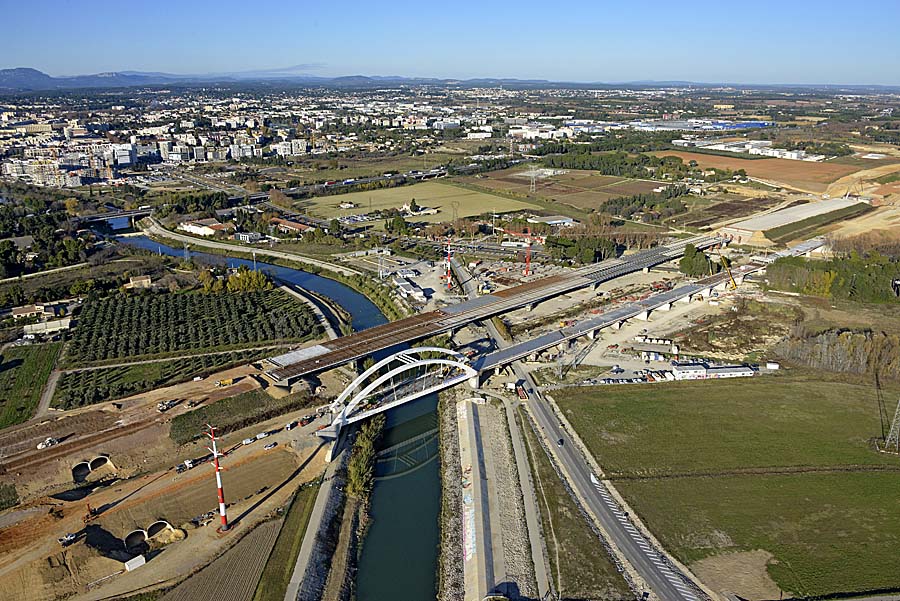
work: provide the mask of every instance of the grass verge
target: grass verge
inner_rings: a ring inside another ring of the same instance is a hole
[[[254,596],[254,601],[282,601],[290,581],[320,486],[320,481],[313,481],[301,487],[294,496],[275,544],[264,569]]]
[[[629,587],[591,526],[583,515],[556,472],[531,427],[529,419],[520,408],[517,418],[525,431],[526,443],[540,511],[544,536],[549,556],[551,575],[561,599],[594,599],[613,600],[634,598]]]

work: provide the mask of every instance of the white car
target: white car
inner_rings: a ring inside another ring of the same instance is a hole
[[[253,443],[257,439],[253,438],[246,438],[248,439],[244,439],[242,442],[243,445],[248,445]]]
[[[56,438],[49,437],[38,444],[37,447],[38,450],[42,450],[54,446],[60,442]]]
[[[258,440],[260,440],[269,436],[269,433],[267,432],[262,432],[258,434],[257,433],[256,438]]]

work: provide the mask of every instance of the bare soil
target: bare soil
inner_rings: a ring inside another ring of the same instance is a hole
[[[723,594],[735,594],[750,601],[760,601],[778,599],[783,595],[790,597],[790,593],[783,592],[771,578],[766,570],[767,566],[774,558],[772,554],[763,550],[727,553],[703,559],[690,565],[693,572],[708,586],[714,590]]]

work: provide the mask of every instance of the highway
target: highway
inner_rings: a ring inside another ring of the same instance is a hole
[[[318,345],[268,359],[275,367],[265,373],[275,383],[288,384],[297,378],[327,370],[393,346],[461,328],[470,323],[540,302],[552,297],[600,283],[675,259],[682,255],[686,243],[693,243],[699,248],[705,248],[721,242],[715,238],[700,236],[575,269],[564,275],[550,276],[491,294],[478,297],[438,310],[419,314]]]
[[[503,348],[479,358],[473,365],[478,371],[485,371],[508,364],[566,341],[578,338],[633,318],[647,311],[653,311],[687,297],[706,292],[711,288],[726,283],[730,276],[724,271],[717,274],[680,287],[653,295],[646,299],[623,305],[607,311],[596,317],[578,322],[571,326],[555,329],[543,335]],[[776,258],[802,255],[824,244],[821,238],[815,238],[775,254],[766,259],[756,258],[749,263],[736,268],[732,272],[735,278],[741,278],[764,269],[766,265]]]
[[[684,577],[667,564],[662,555],[653,549],[650,543],[635,527],[609,494],[599,478],[595,477],[587,461],[578,451],[568,432],[562,428],[552,409],[539,393],[530,376],[519,363],[514,361],[510,365],[516,377],[522,384],[529,396],[527,403],[538,426],[550,441],[563,441],[562,446],[557,446],[555,455],[569,484],[588,503],[590,511],[599,519],[605,531],[625,558],[647,583],[658,597],[663,600],[700,601],[700,597],[692,589]],[[474,280],[462,266],[455,262],[452,266],[468,295],[475,295]],[[485,322],[486,328],[501,352],[512,347],[499,333],[491,322]]]
[[[557,444],[554,454],[569,484],[587,504],[590,512],[599,521],[610,540],[658,598],[667,601],[699,601],[702,595],[696,591],[688,579],[658,551],[654,548],[652,544],[632,523],[629,515],[623,511],[597,476],[592,471],[587,460],[581,455],[569,433],[563,428],[548,402],[544,400],[520,366],[514,362],[514,371],[524,376],[524,386],[529,396],[528,407],[538,426],[549,441],[562,441],[561,445]]]

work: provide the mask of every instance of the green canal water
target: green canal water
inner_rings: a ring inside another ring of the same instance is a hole
[[[378,463],[371,507],[372,522],[363,545],[357,579],[357,600],[362,601],[434,601],[436,594],[436,575],[439,540],[439,520],[441,489],[436,434],[423,439],[420,435],[437,429],[437,395],[432,395],[390,411],[381,448],[395,447],[404,441],[416,440]]]

